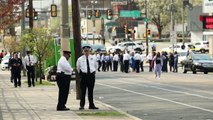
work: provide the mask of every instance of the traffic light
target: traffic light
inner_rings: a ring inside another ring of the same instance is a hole
[[[88,10],[87,13],[87,19],[91,19],[92,17],[92,10]]]
[[[127,25],[124,25],[124,31],[126,35],[128,32],[128,30]]]
[[[149,28],[147,31],[147,35],[150,36],[151,34],[151,30]]]
[[[25,15],[28,19],[29,17],[29,8],[27,8],[26,11]]]
[[[95,17],[98,18],[102,15],[101,14],[100,10],[95,10]]]
[[[51,17],[57,17],[57,5],[55,4],[51,4]]]
[[[38,12],[35,11],[34,14],[34,20],[38,20]]]
[[[112,20],[113,14],[112,13],[112,9],[107,9],[107,18],[108,20]]]

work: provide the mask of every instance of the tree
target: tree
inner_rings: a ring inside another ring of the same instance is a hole
[[[22,15],[18,14],[19,6],[20,5],[25,3],[25,0],[10,0],[4,1],[6,0],[0,0],[0,29],[4,29],[9,28],[10,30],[10,34],[13,36],[15,36],[15,31],[13,25],[18,22],[19,22],[20,18],[21,20],[21,16]]]
[[[23,49],[25,45],[26,46],[27,46],[29,50],[32,50],[36,56],[38,60],[39,75],[40,79],[40,84],[42,84],[42,80],[43,72],[42,68],[44,61],[52,55],[54,55],[55,54],[51,52],[54,51],[50,49],[52,49],[50,46],[51,42],[53,42],[53,38],[50,35],[47,29],[38,29],[34,28],[26,33],[21,37],[20,46],[22,46]]]

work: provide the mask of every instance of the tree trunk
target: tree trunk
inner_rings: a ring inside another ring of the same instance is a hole
[[[40,56],[39,59],[39,72],[40,84],[42,84],[42,66],[41,61],[42,63],[41,58]]]

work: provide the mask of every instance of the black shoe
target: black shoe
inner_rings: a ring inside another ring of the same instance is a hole
[[[94,107],[89,107],[89,109],[100,109],[98,107],[92,106]]]
[[[57,111],[69,111],[71,109],[67,108],[57,108]]]
[[[80,107],[79,110],[84,110],[84,107]]]

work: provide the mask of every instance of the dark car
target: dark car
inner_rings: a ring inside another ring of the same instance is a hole
[[[204,72],[204,74],[208,74],[208,72],[213,72],[213,60],[211,56],[207,54],[196,54],[192,52],[190,52],[188,56],[187,56],[185,60],[182,61],[183,69],[184,69],[184,73],[187,73],[187,71],[192,71],[194,75],[195,74],[198,72]]]

